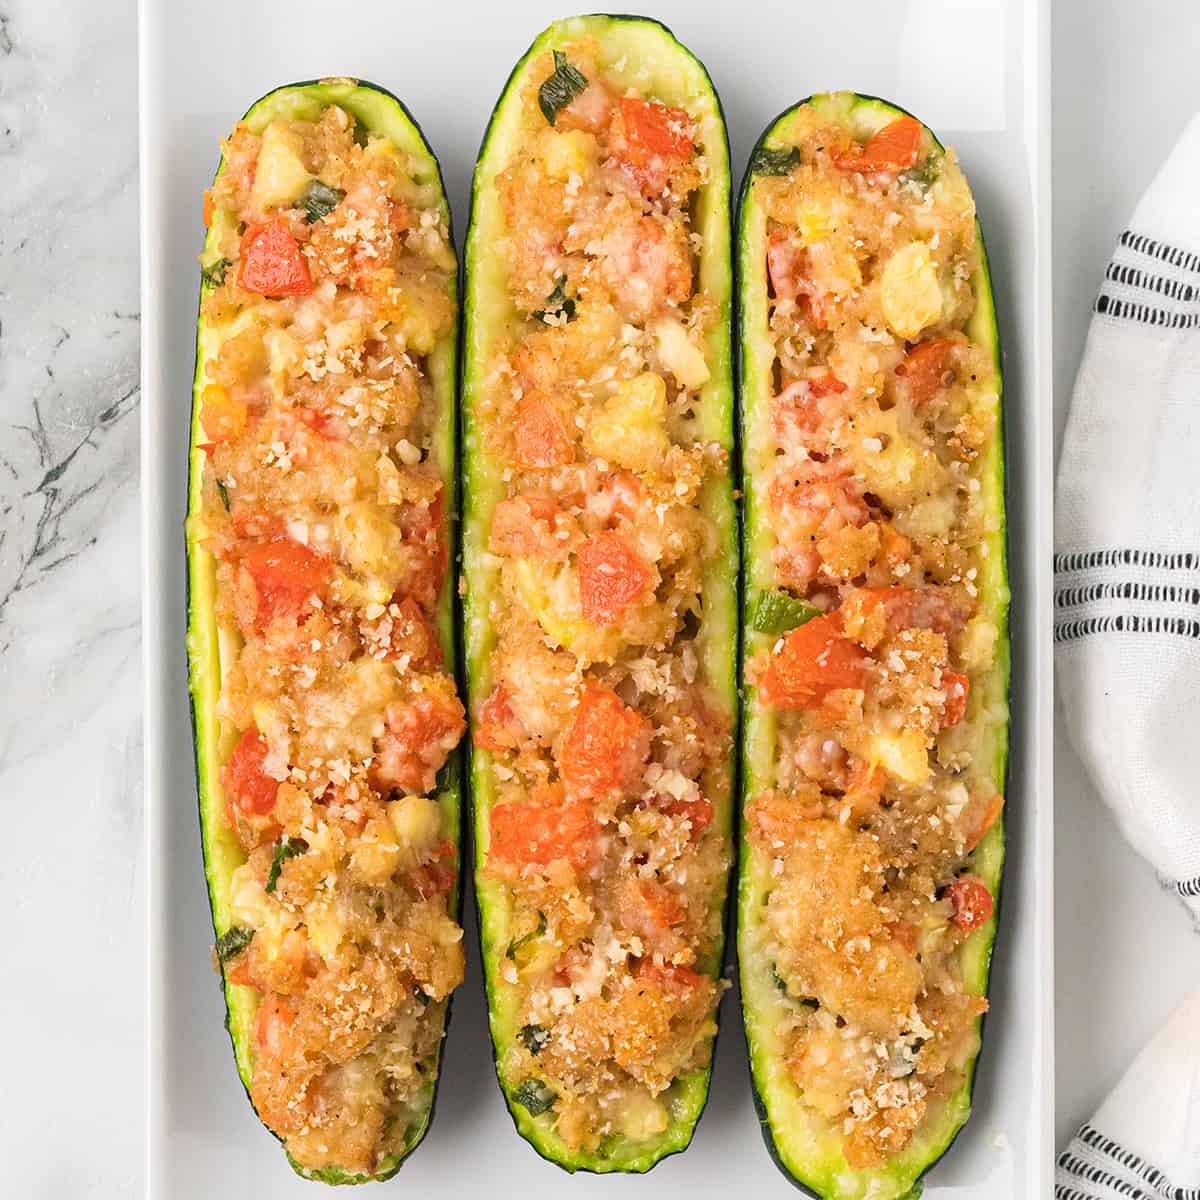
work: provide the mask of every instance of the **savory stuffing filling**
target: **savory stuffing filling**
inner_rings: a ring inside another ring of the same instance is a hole
[[[988,1003],[964,985],[961,948],[971,932],[991,919],[994,897],[970,868],[970,854],[1000,814],[991,746],[1006,713],[988,705],[986,682],[1000,633],[976,586],[999,520],[982,502],[981,453],[997,434],[996,383],[991,353],[966,332],[976,303],[971,279],[980,266],[973,200],[952,152],[939,149],[917,121],[901,116],[871,132],[855,130],[848,102],[842,115],[801,108],[792,145],[763,154],[753,196],[767,217],[766,269],[775,372],[765,436],[772,465],[756,486],[772,533],[774,590],[763,593],[750,617],[759,648],[747,661],[748,679],[776,720],[770,788],[752,798],[746,817],[758,868],[770,878],[763,935],[782,1002],[778,1032],[801,1100],[840,1132],[848,1164],[878,1166],[907,1146],[926,1114],[958,1088],[978,1047],[978,1020]]]
[[[664,1131],[672,1117],[672,1081],[708,1065],[720,987],[711,976],[721,938],[721,901],[729,858],[724,822],[713,815],[727,810],[732,716],[695,638],[705,616],[705,576],[721,550],[715,524],[701,507],[706,485],[727,473],[726,452],[699,433],[701,392],[711,376],[706,339],[720,315],[717,301],[697,282],[702,243],[692,213],[708,167],[698,119],[637,88],[633,65],[597,65],[598,45],[583,39],[545,58],[524,93],[520,146],[495,182],[506,234],[498,247],[514,319],[488,365],[486,392],[476,419],[501,486],[486,545],[497,583],[485,599],[496,642],[488,665],[489,692],[473,720],[474,744],[485,751],[493,798],[484,873],[502,886],[510,940],[500,949],[499,986],[511,990],[519,1036],[499,1066],[528,1112],[546,1117],[568,1148],[597,1151],[613,1137],[648,1139]]]
[[[225,168],[206,197],[205,218],[220,234],[206,255],[203,319],[220,334],[219,350],[206,360],[199,418],[205,450],[201,542],[216,557],[216,599],[223,677],[218,709],[227,751],[221,774],[228,823],[246,854],[231,883],[232,927],[216,947],[230,981],[259,993],[250,1093],[257,1111],[303,1167],[369,1172],[406,1148],[428,1110],[448,995],[463,977],[462,931],[451,913],[457,858],[455,832],[436,799],[438,774],[464,731],[464,712],[443,661],[436,614],[447,562],[442,470],[433,453],[438,410],[425,361],[454,323],[454,256],[439,193],[419,164],[387,139],[365,133],[342,107],[329,106],[316,121],[275,119],[259,133],[240,123],[224,146]]]

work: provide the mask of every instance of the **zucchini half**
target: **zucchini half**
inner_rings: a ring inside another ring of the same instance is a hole
[[[770,878],[752,850],[744,819],[741,830],[738,907],[739,978],[755,1100],[766,1145],[777,1165],[800,1189],[823,1200],[911,1200],[922,1193],[922,1177],[946,1152],[969,1116],[976,1059],[967,1065],[962,1085],[923,1121],[910,1144],[883,1168],[854,1170],[845,1163],[838,1133],[803,1103],[788,1074],[776,1028],[785,1010],[770,961],[760,948]],[[758,139],[740,190],[737,236],[742,467],[745,484],[742,661],[773,641],[779,631],[757,630],[751,616],[773,594],[771,553],[774,543],[767,507],[766,482],[771,448],[768,436],[775,353],[768,326],[767,217],[755,201],[756,165],[786,161],[797,111],[803,104],[853,123],[864,136],[908,112],[883,100],[850,92],[813,95],[782,113]],[[988,555],[977,579],[981,612],[989,616],[999,631],[994,666],[976,688],[983,706],[1007,713],[1010,660],[1008,616],[1000,346],[987,259],[981,231],[976,221],[981,264],[971,281],[977,304],[966,331],[973,342],[991,351],[994,360],[997,425],[982,457],[980,476],[986,509],[996,517],[995,529],[986,539]],[[1002,819],[998,819],[967,861],[998,902],[994,915],[965,941],[959,953],[967,991],[986,996],[997,917],[1005,838]],[[775,718],[750,685],[743,688],[742,807],[771,782],[775,749]],[[998,722],[987,750],[997,791],[1004,791],[1008,743],[1007,721]]]
[[[198,321],[189,466],[189,504],[186,524],[189,682],[202,844],[214,933],[218,939],[231,928],[230,885],[232,873],[245,859],[244,851],[225,821],[221,769],[236,740],[236,733],[215,713],[224,674],[237,648],[215,620],[216,563],[203,544],[202,489],[205,456],[200,418],[205,363],[218,352],[224,331],[209,326],[201,315]],[[399,98],[373,84],[342,77],[285,85],[261,97],[242,118],[258,133],[276,118],[315,120],[330,105],[342,106],[368,132],[388,138],[424,167],[424,184],[450,221],[439,164],[419,127]],[[425,362],[438,410],[433,450],[444,480],[445,513],[453,513],[457,501],[455,393],[458,331],[454,324]],[[239,1076],[249,1099],[257,994],[254,989],[231,983],[221,972],[227,1012],[225,1024],[232,1043]],[[330,1184],[355,1184],[390,1178],[424,1136],[432,1115],[437,1079],[437,1068],[428,1086],[428,1104],[423,1118],[411,1127],[403,1153],[387,1155],[372,1175],[334,1167],[307,1169],[288,1156],[289,1164],[304,1178]],[[436,798],[455,845],[456,882],[450,897],[450,912],[461,914],[461,751],[456,748],[441,771]],[[439,598],[437,629],[447,668],[453,673],[456,659],[453,613],[454,573],[450,570]],[[206,265],[216,260],[223,214],[218,213],[207,235],[201,261]],[[442,533],[451,562],[455,562],[454,528],[447,515]],[[451,299],[457,302],[457,286],[451,277]],[[209,284],[201,282],[201,301]],[[223,158],[215,175],[226,170]]]
[[[702,438],[719,443],[733,456],[733,391],[731,342],[730,179],[727,135],[719,100],[705,67],[659,21],[635,16],[591,15],[560,20],[544,30],[513,69],[485,132],[474,173],[470,221],[465,245],[464,346],[462,387],[464,638],[469,710],[473,724],[491,687],[489,656],[496,639],[488,614],[489,597],[498,585],[498,572],[486,552],[492,510],[504,491],[500,466],[488,458],[479,416],[490,358],[499,342],[521,319],[508,298],[500,257],[492,250],[505,228],[493,181],[508,163],[520,134],[520,92],[538,58],[579,38],[595,38],[602,66],[667,104],[687,107],[698,120],[711,171],[694,199],[693,222],[706,241],[697,279],[720,307],[706,348],[711,377],[700,393]],[[663,1133],[639,1142],[613,1134],[597,1152],[571,1151],[556,1133],[550,1117],[533,1115],[514,1098],[518,1081],[505,1077],[501,1062],[518,1035],[515,995],[499,974],[510,938],[508,906],[501,883],[485,874],[493,796],[490,754],[472,745],[470,773],[473,804],[475,882],[491,1032],[498,1078],[516,1127],[540,1155],[569,1171],[642,1173],[689,1144],[708,1095],[711,1065],[678,1077],[669,1090],[671,1121]],[[720,551],[706,571],[703,588],[705,614],[695,643],[711,688],[727,700],[731,718],[736,712],[737,536],[732,484],[728,476],[707,483],[701,505],[719,533]],[[729,762],[729,800],[715,806],[714,824],[732,837],[733,761]],[[716,979],[721,971],[722,946],[719,940],[710,959],[697,966]],[[727,896],[713,898],[724,914]]]

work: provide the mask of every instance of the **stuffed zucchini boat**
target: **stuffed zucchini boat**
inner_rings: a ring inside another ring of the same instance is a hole
[[[448,514],[455,506],[456,263],[438,163],[400,101],[371,85],[336,79],[279,88],[255,104],[228,137],[206,208],[187,521],[190,679],[204,857],[231,1035],[240,1077],[258,1114],[305,1178],[345,1184],[389,1177],[422,1137],[430,1119],[449,995],[464,973],[457,881],[461,819],[456,747],[466,725],[454,683]]]
[[[477,163],[466,258],[463,412],[465,632],[471,718],[476,883],[497,1073],[518,1129],[540,1153],[568,1170],[641,1172],[688,1145],[706,1097],[722,980],[723,918],[731,859],[736,630],[736,542],[730,470],[732,444],[731,287],[728,146],[720,107],[704,67],[657,21],[591,15],[557,22],[540,36],[516,68],[491,119]]]
[[[1007,747],[1008,644],[999,349],[986,258],[969,188],[955,158],[912,116],[880,100],[842,92],[814,97],[782,114],[755,147],[742,188],[739,221],[740,340],[745,516],[743,798],[738,946],[741,990],[756,1098],[768,1147],[792,1180],[824,1200],[911,1198],[967,1118],[984,1011],[1004,843],[1000,817]]]

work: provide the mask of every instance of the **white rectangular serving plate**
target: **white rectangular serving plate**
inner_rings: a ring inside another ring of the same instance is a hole
[[[382,0],[264,2],[140,0],[142,295],[142,475],[144,518],[145,767],[147,883],[146,1195],[153,1200],[281,1200],[320,1193],[293,1175],[279,1146],[256,1120],[238,1080],[223,1023],[223,997],[210,962],[211,931],[200,850],[186,681],[183,528],[203,195],[216,166],[220,139],[256,98],[279,84],[329,75],[356,75],[400,95],[421,124],[443,166],[460,243],[465,226],[471,169],[485,124],[514,63],[545,24],[571,11],[540,2],[403,4]],[[1010,839],[992,992],[972,1120],[927,1180],[927,1198],[1038,1200],[1051,1194],[1053,1099],[1051,588],[1051,371],[1048,0],[836,0],[824,5],[744,0],[734,8],[672,0],[647,7],[706,63],[726,109],[737,185],[753,140],[778,112],[812,92],[842,87],[880,95],[909,108],[959,152],[974,191],[990,252],[1005,359],[1014,658],[1012,746],[1007,813]],[[796,1195],[763,1147],[753,1106],[735,989],[725,999],[711,1098],[690,1149],[640,1178],[567,1177],[515,1134],[493,1074],[472,906],[467,902],[468,975],[454,1002],[435,1118],[426,1140],[393,1181],[369,1190],[426,1197],[639,1195],[659,1198]]]

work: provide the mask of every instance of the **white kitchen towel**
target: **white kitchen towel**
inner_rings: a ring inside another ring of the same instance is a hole
[[[1129,838],[1200,924],[1200,115],[1193,119],[1136,210],[1105,272],[1077,379],[1059,467],[1056,501],[1055,610],[1056,678],[1068,732],[1097,789]],[[1112,1095],[1059,1158],[1058,1200],[1200,1200],[1200,994],[1196,995],[1142,1053]]]

